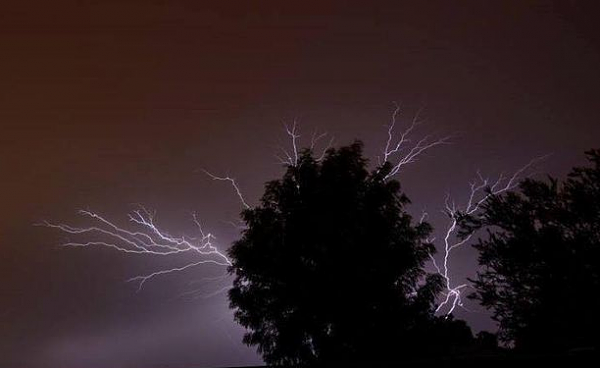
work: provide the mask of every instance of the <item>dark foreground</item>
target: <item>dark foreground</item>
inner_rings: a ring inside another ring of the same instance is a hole
[[[353,365],[346,365],[351,367],[372,368],[412,367],[447,366],[452,367],[456,366],[464,368],[467,367],[474,367],[483,368],[501,366],[508,368],[535,366],[554,365],[558,364],[559,368],[563,363],[566,366],[578,367],[595,366],[600,362],[600,353],[596,351],[579,351],[566,354],[546,355],[531,355],[509,354],[492,355],[464,356],[441,359],[422,359],[406,361],[403,365],[402,363],[389,364],[378,362],[373,362],[369,364]],[[246,366],[245,368],[265,368],[268,366]],[[229,368],[243,368],[241,367],[226,367]]]

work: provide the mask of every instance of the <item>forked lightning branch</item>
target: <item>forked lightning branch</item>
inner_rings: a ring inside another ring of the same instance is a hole
[[[191,219],[197,229],[197,236],[173,236],[156,223],[156,214],[142,207],[128,214],[130,226],[123,227],[97,213],[87,210],[80,210],[79,214],[86,217],[91,221],[91,225],[79,227],[61,223],[43,222],[45,226],[58,229],[65,233],[87,240],[69,241],[62,245],[72,247],[104,247],[131,255],[149,255],[159,257],[168,257],[185,254],[190,260],[178,267],[160,269],[150,273],[131,277],[129,281],[137,283],[138,292],[148,282],[155,278],[212,264],[226,268],[232,265],[224,250],[213,244],[216,239],[212,233],[205,230],[194,214]],[[499,194],[514,188],[525,173],[540,159],[533,160],[509,176],[501,175],[493,182],[478,173],[477,180],[470,184],[470,191],[467,202],[461,206],[452,201],[449,194],[446,198],[444,211],[449,219],[441,241],[436,247],[442,253],[437,259],[430,253],[430,259],[435,270],[444,278],[444,288],[443,297],[437,306],[436,312],[450,315],[457,307],[465,308],[462,298],[462,291],[470,285],[466,283],[456,284],[451,277],[453,251],[469,242],[473,234],[462,237],[458,236],[460,216],[477,214],[484,202],[492,195]],[[413,137],[420,123],[418,114],[409,122],[404,130],[398,132],[400,113],[400,107],[396,105],[393,111],[390,124],[386,128],[387,138],[378,160],[380,165],[388,161],[392,166],[384,180],[393,180],[406,166],[416,162],[427,150],[450,143],[450,136],[436,138],[426,135],[417,139]],[[296,166],[299,161],[300,137],[296,121],[290,126],[285,124],[285,132],[289,138],[289,148],[280,148],[280,153],[276,156],[284,166]],[[244,209],[252,209],[235,179],[228,176],[218,176],[206,170],[202,170],[213,180],[228,183]],[[326,144],[319,144],[328,134],[315,132],[311,138],[309,147],[314,153],[317,149],[316,162],[321,161],[333,143],[333,138],[328,139]],[[208,295],[224,292],[229,288],[225,287]],[[432,237],[429,241],[435,244],[436,240]]]

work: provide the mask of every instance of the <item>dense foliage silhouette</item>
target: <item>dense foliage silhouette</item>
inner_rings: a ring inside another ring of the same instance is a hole
[[[499,323],[501,339],[514,343],[515,348],[524,351],[551,352],[598,347],[598,336],[600,329],[600,299],[598,295],[600,282],[600,149],[587,152],[591,166],[574,168],[563,183],[551,177],[546,180],[525,179],[517,190],[500,195],[491,196],[485,205],[483,217],[476,219],[465,219],[463,226],[466,233],[483,227],[488,229],[488,237],[479,240],[475,247],[480,252],[479,261],[482,267],[474,282],[476,292],[471,296],[493,311],[493,316]]]
[[[449,337],[458,343],[472,340],[471,330],[462,322],[434,318],[433,303],[442,286],[440,275],[427,275],[422,267],[435,248],[425,240],[432,229],[426,222],[414,222],[404,209],[410,200],[401,192],[399,181],[383,179],[392,167],[386,163],[370,173],[359,141],[349,146],[328,150],[322,161],[317,161],[309,149],[301,153],[297,165],[289,166],[281,179],[268,182],[259,206],[243,211],[242,217],[247,226],[240,240],[234,243],[229,252],[233,265],[229,268],[236,278],[228,296],[237,321],[248,330],[244,338],[246,344],[256,346],[268,365],[305,365],[329,363],[393,362],[428,352],[440,352],[449,347],[439,339]]]

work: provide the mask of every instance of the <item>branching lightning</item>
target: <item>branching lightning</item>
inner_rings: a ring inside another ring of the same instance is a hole
[[[209,176],[214,180],[221,181],[226,181],[230,183],[235,191],[241,203],[246,209],[250,209],[251,207],[246,201],[241,191],[234,178],[228,177],[230,176],[222,177],[216,176],[209,172],[205,170],[202,171],[207,174]]]
[[[291,127],[284,123],[284,128],[291,141],[291,152],[284,148],[280,146],[280,150],[284,156],[284,157],[277,155],[276,156],[280,163],[284,165],[296,167],[299,159],[298,140],[301,136],[297,131],[297,122],[295,119]],[[313,137],[313,142],[315,142],[316,137]]]
[[[138,290],[142,289],[146,281],[158,276],[186,270],[204,264],[211,264],[228,267],[232,264],[226,255],[213,245],[212,241],[216,239],[212,234],[204,231],[196,216],[191,216],[199,231],[199,237],[177,237],[170,235],[159,228],[154,222],[155,214],[144,208],[129,213],[129,220],[139,229],[133,230],[124,228],[119,226],[96,213],[86,210],[80,210],[79,214],[91,218],[97,224],[86,227],[76,227],[64,224],[56,224],[44,221],[43,225],[51,228],[55,228],[69,234],[86,235],[102,235],[102,240],[79,242],[69,241],[62,246],[81,247],[87,247],[98,246],[110,248],[123,253],[158,256],[162,257],[187,253],[201,258],[180,267],[160,270],[149,274],[134,276],[127,281],[138,282]]]
[[[80,247],[103,246],[123,253],[134,254],[142,254],[162,257],[186,253],[192,254],[200,258],[178,267],[163,269],[148,274],[134,276],[128,280],[137,283],[140,291],[146,282],[157,277],[187,270],[201,265],[210,264],[226,267],[232,265],[227,256],[211,243],[216,238],[210,233],[206,233],[195,215],[191,216],[198,229],[199,237],[172,236],[155,225],[155,214],[142,207],[129,214],[129,220],[137,229],[129,229],[121,227],[94,212],[84,210],[78,211],[81,215],[86,216],[96,222],[93,226],[81,227],[45,222],[44,225],[74,235],[86,235],[95,234],[101,236],[101,240],[81,242],[66,242],[64,246]],[[453,251],[470,241],[473,234],[458,238],[459,222],[460,216],[476,215],[489,197],[513,189],[526,171],[543,157],[531,161],[509,177],[501,175],[493,182],[478,173],[475,181],[470,184],[470,193],[464,206],[457,206],[450,196],[446,196],[444,213],[450,218],[439,246],[442,250],[440,260],[430,255],[433,267],[443,277],[445,288],[443,300],[437,305],[436,312],[449,315],[458,307],[465,308],[462,298],[462,291],[470,286],[466,283],[456,284],[451,277],[451,256]],[[396,176],[406,166],[417,161],[425,153],[432,148],[450,143],[451,135],[435,139],[429,134],[413,141],[412,136],[420,123],[418,112],[404,130],[395,134],[401,107],[395,104],[390,123],[386,128],[387,138],[379,160],[381,164],[389,161],[392,165],[391,170],[385,175],[386,180]],[[294,167],[299,164],[300,156],[299,146],[301,136],[298,131],[296,119],[292,125],[284,125],[285,132],[290,141],[289,149],[281,147],[282,157],[277,156],[281,164]],[[201,170],[213,180],[228,182],[231,186],[244,209],[251,209],[235,179],[229,176],[217,176],[206,170]],[[313,152],[320,141],[328,135],[315,131],[310,139],[310,148]],[[315,161],[321,161],[333,143],[334,138],[330,138]],[[229,276],[225,274],[215,278],[205,278],[200,281],[225,281]],[[202,289],[197,289],[184,293],[179,296],[195,295]],[[244,230],[244,226],[232,222],[228,222],[238,230]],[[211,296],[229,289],[229,285],[208,295]],[[423,212],[419,221],[424,222],[428,214]],[[436,238],[427,240],[435,244]]]
[[[161,257],[184,254],[191,254],[200,258],[178,267],[163,269],[148,274],[131,277],[128,282],[138,282],[138,292],[142,289],[145,283],[153,278],[187,270],[202,265],[211,264],[224,267],[231,266],[231,260],[212,243],[216,238],[211,232],[206,232],[195,214],[192,214],[192,219],[199,232],[199,237],[173,236],[158,227],[155,222],[155,214],[143,207],[128,214],[128,219],[137,229],[133,230],[118,226],[113,222],[94,212],[87,210],[80,210],[79,214],[92,219],[96,224],[85,227],[76,227],[65,224],[56,224],[45,221],[42,225],[60,230],[68,234],[81,235],[101,235],[101,240],[81,242],[67,242],[62,246],[79,247],[86,247],[99,246],[113,249],[119,252],[130,254],[149,255]],[[217,181],[225,181],[230,183],[243,207],[247,209],[251,208],[234,178],[217,176],[203,169],[208,176]],[[212,296],[227,290],[231,286],[226,286],[210,294]],[[217,281],[225,279],[229,275],[225,275],[212,280]],[[201,289],[197,289],[189,293],[196,293]]]
[[[55,228],[69,234],[102,236],[99,240],[80,242],[66,242],[64,246],[82,247],[100,246],[110,248],[122,253],[158,256],[162,257],[187,253],[201,257],[178,267],[163,269],[148,274],[131,277],[129,281],[138,283],[138,290],[142,289],[146,282],[158,277],[187,270],[201,265],[212,264],[226,267],[231,265],[230,260],[211,243],[216,238],[210,233],[206,233],[195,215],[191,216],[198,229],[200,236],[195,238],[182,236],[177,238],[159,228],[155,222],[155,214],[142,207],[129,214],[129,221],[137,228],[134,230],[121,227],[98,214],[90,211],[82,210],[78,212],[97,223],[87,227],[76,227],[65,224],[44,223],[47,227]],[[393,134],[400,111],[400,106],[396,106],[392,115],[392,119],[387,131],[388,136],[383,154],[384,161],[398,159],[386,178],[394,177],[404,166],[416,161],[417,157],[429,149],[442,144],[448,143],[449,137],[433,140],[426,136],[411,144],[411,135],[418,124],[418,115],[413,119],[409,127],[400,133],[399,139],[394,140]],[[298,130],[296,119],[292,125],[284,125],[286,135],[290,140],[290,149],[280,148],[284,155],[279,161],[286,166],[298,166],[300,157],[299,145],[301,136]],[[252,208],[243,194],[235,179],[229,176],[218,176],[204,169],[202,171],[214,181],[229,182],[244,209]],[[314,131],[310,141],[310,149],[314,151],[321,140],[327,137],[327,133]],[[334,141],[333,136],[322,149],[315,161],[321,161]],[[243,226],[230,222],[237,230],[244,230]],[[194,289],[190,294],[196,293]]]
[[[465,309],[462,298],[462,290],[470,286],[465,283],[456,285],[453,281],[450,274],[450,260],[452,251],[469,242],[473,233],[461,238],[456,235],[459,229],[459,217],[467,215],[471,216],[477,214],[481,207],[490,196],[500,194],[516,187],[523,174],[536,163],[546,157],[540,157],[532,160],[509,177],[505,177],[502,173],[493,183],[478,172],[476,180],[470,184],[470,193],[466,204],[462,207],[457,206],[448,195],[445,201],[445,212],[450,220],[446,228],[443,239],[441,268],[434,256],[430,254],[430,258],[437,273],[443,277],[445,289],[443,299],[436,308],[436,313],[446,310],[445,314],[449,315],[458,307]],[[387,138],[383,153],[383,162],[392,162],[392,169],[384,179],[388,179],[398,174],[406,165],[416,162],[419,156],[431,148],[449,143],[451,136],[447,136],[433,140],[429,134],[412,144],[411,135],[419,124],[419,112],[414,116],[407,128],[398,134],[394,134],[400,112],[400,106],[396,104],[392,114],[391,122],[387,127]],[[424,221],[428,214],[424,211],[420,218],[420,222]],[[436,238],[430,238],[428,242],[435,244]]]
[[[398,138],[394,138],[394,130],[396,126],[398,117],[400,113],[400,106],[396,105],[392,115],[391,123],[387,127],[387,140],[383,152],[383,162],[395,162],[392,167],[391,171],[386,175],[385,180],[398,174],[403,167],[409,164],[416,162],[418,158],[428,150],[437,146],[449,143],[451,136],[447,136],[433,140],[431,136],[427,135],[421,138],[412,144],[411,134],[419,124],[419,113],[416,113],[409,126],[404,131],[400,132]]]
[[[298,164],[300,154],[299,149],[299,140],[301,136],[298,131],[297,126],[297,121],[294,119],[292,126],[284,124],[284,129],[290,140],[291,150],[289,150],[283,147],[279,147],[279,149],[282,153],[284,157],[277,155],[275,156],[278,160],[280,164],[287,166],[296,167]],[[311,137],[310,150],[314,151],[320,140],[327,137],[329,133],[325,132],[319,133],[316,130]],[[318,162],[322,161],[326,154],[328,149],[331,148],[335,138],[331,137],[325,147],[321,151],[320,155],[314,160]]]
[[[444,300],[436,307],[436,312],[440,312],[446,310],[445,314],[450,315],[458,306],[466,310],[463,303],[461,291],[470,286],[466,283],[455,285],[452,280],[450,274],[450,260],[452,251],[469,242],[473,235],[473,232],[463,237],[458,237],[457,233],[459,229],[459,220],[461,216],[475,216],[489,197],[497,195],[515,188],[525,172],[545,157],[539,157],[534,159],[516,171],[509,177],[500,174],[496,180],[492,182],[489,178],[483,176],[477,171],[477,179],[469,184],[470,192],[466,204],[461,207],[456,205],[448,193],[445,200],[445,213],[449,218],[449,222],[446,228],[443,240],[442,263],[441,268],[432,254],[430,257],[433,265],[437,272],[443,277],[445,285]]]

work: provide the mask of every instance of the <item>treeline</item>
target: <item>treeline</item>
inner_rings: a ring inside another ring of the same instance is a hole
[[[466,322],[434,313],[445,284],[442,275],[425,272],[425,265],[436,250],[428,240],[433,228],[426,221],[415,221],[406,210],[409,200],[398,181],[386,178],[392,167],[388,162],[370,171],[359,141],[349,146],[328,150],[325,157],[317,159],[310,150],[303,151],[296,164],[288,166],[282,178],[267,183],[260,204],[243,212],[242,217],[247,226],[241,237],[229,250],[235,280],[229,296],[236,320],[247,329],[244,342],[257,348],[268,365],[303,366],[328,364],[375,365],[412,360],[496,356],[510,352],[536,356],[598,349],[600,265],[600,150],[587,151],[588,166],[573,169],[566,179],[525,179],[513,190],[487,196],[480,213],[460,216],[460,237],[475,234],[473,245],[479,253],[480,269],[474,273],[472,297],[488,309],[499,324],[498,334],[481,333],[475,338]]]

